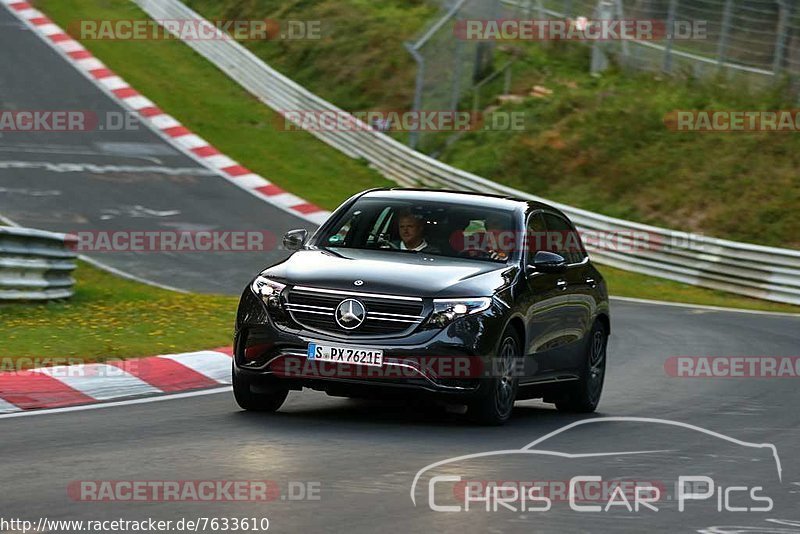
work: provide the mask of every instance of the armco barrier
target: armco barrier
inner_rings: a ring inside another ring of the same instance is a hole
[[[73,295],[75,281],[70,274],[76,267],[75,261],[77,254],[67,246],[66,235],[31,229],[0,226],[0,301],[15,300],[38,300],[66,298]]]
[[[582,231],[593,231],[627,235],[637,232],[645,232],[654,240],[673,245],[637,250],[596,249],[590,253],[597,262],[627,270],[758,298],[800,305],[800,251],[768,247],[698,236],[688,243],[674,243],[679,232],[609,217],[557,203],[550,202],[570,216]],[[413,150],[385,135],[374,131],[310,131],[313,135],[351,157],[364,159],[374,168],[390,179],[403,186],[421,186],[492,193],[548,202],[542,198],[501,185],[476,175],[452,167]],[[233,39],[210,40],[186,40],[185,43],[270,107],[278,111],[305,110],[344,112],[273,69]],[[178,0],[132,0],[155,20],[191,19],[203,24],[204,18]]]

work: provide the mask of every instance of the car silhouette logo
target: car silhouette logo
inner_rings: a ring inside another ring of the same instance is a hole
[[[364,306],[360,301],[353,299],[348,299],[341,302],[336,309],[335,314],[335,318],[338,325],[342,328],[348,330],[352,330],[359,327],[363,323],[366,318],[366,310]]]

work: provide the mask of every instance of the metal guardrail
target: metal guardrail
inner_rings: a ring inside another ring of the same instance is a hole
[[[68,247],[67,235],[32,229],[0,226],[0,301],[17,300],[42,300],[68,298],[73,295],[75,281],[70,275],[76,267],[77,253]]]
[[[614,218],[546,200],[455,168],[413,150],[385,135],[364,126],[364,131],[309,131],[316,137],[353,158],[362,158],[385,176],[403,186],[419,186],[500,194],[546,202],[566,212],[582,232],[596,232],[618,236],[615,246],[590,248],[590,255],[600,263],[627,270],[709,288],[722,290],[757,298],[800,305],[800,251],[762,246],[688,234]],[[232,38],[212,40],[189,40],[185,43],[270,107],[279,112],[298,110],[344,112],[273,69]],[[201,25],[205,19],[178,0],[132,0],[155,20],[194,19]],[[653,246],[624,246],[635,238],[629,236],[644,235]]]

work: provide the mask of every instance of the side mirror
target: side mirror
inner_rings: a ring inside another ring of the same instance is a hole
[[[567,267],[567,260],[562,256],[555,253],[544,251],[538,251],[535,255],[532,264],[528,265],[528,272],[559,273],[565,271]]]
[[[286,233],[283,238],[283,245],[285,249],[292,251],[297,251],[303,248],[304,245],[308,236],[308,231],[304,229],[299,229],[297,230],[292,230]]]

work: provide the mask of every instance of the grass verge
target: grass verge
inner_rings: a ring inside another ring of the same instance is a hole
[[[4,366],[21,358],[77,358],[83,363],[96,361],[207,349],[231,344],[237,301],[236,297],[176,293],[120,278],[80,261],[74,275],[77,281],[75,294],[71,299],[44,303],[0,303],[0,331],[4,333],[0,351]]]
[[[93,40],[83,42],[93,53],[134,87],[152,100],[167,113],[172,115],[226,154],[243,163],[252,170],[285,189],[325,208],[334,208],[347,196],[368,188],[393,185],[361,162],[350,158],[301,131],[282,131],[279,116],[182,43],[174,40],[131,40],[127,41]],[[101,20],[144,19],[149,18],[129,0],[41,0],[34,3],[64,29],[81,19]]]
[[[284,132],[275,128],[275,114],[182,43],[173,41],[83,41],[84,45],[138,90],[153,100],[163,109],[232,157],[281,186],[331,210],[351,194],[367,188],[392,184],[363,165],[335,151],[309,135],[301,132]],[[613,294],[670,301],[777,311],[798,311],[797,307],[752,299],[603,267]],[[147,17],[128,0],[39,0],[34,3],[64,28],[81,19],[103,19],[116,20]],[[464,166],[488,166],[493,159],[485,154],[501,149],[493,145],[484,150],[475,139],[464,144],[475,148],[475,162]],[[508,163],[501,151],[496,164]],[[399,3],[394,1],[387,3],[397,10]],[[507,177],[489,175],[507,183]],[[611,121],[613,115],[607,114],[600,117]],[[569,98],[562,105],[569,110]],[[301,1],[286,6],[302,6]],[[525,167],[525,174],[536,169]],[[290,9],[283,19],[293,15]],[[539,165],[534,157],[530,165]],[[630,109],[625,120],[631,121]],[[385,61],[380,55],[374,61]],[[595,96],[602,102],[603,94]],[[598,143],[604,138],[595,136]]]

